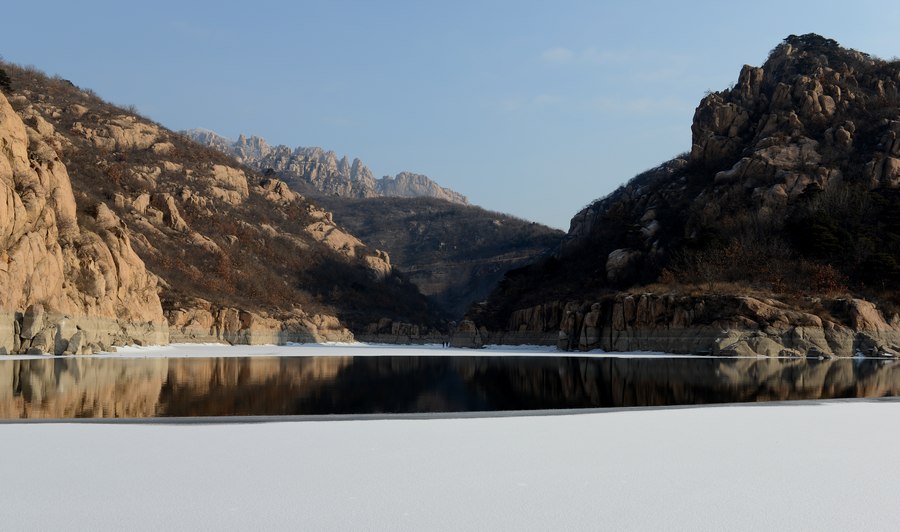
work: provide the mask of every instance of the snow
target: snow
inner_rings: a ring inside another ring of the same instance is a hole
[[[895,501],[900,474],[900,455],[890,450],[900,434],[900,401],[837,401],[833,402],[612,411],[562,415],[419,419],[372,419],[236,423],[0,423],[0,464],[5,482],[0,510],[0,522],[6,530],[300,529],[305,530],[783,530],[894,530],[900,520],[900,505]]]
[[[197,357],[289,356],[303,357],[314,356],[517,356],[550,356],[656,358],[664,357],[677,358],[710,358],[702,355],[679,355],[656,352],[642,352],[608,353],[598,350],[587,352],[561,352],[554,346],[522,346],[490,345],[483,349],[444,348],[439,344],[413,345],[361,343],[342,343],[334,342],[316,344],[258,345],[198,344],[189,343],[142,347],[136,346],[119,347],[115,353],[102,353],[89,356],[99,358],[149,358],[163,357],[172,358]],[[5,355],[2,360],[20,360],[48,358],[52,355]],[[79,359],[87,355],[77,355]]]

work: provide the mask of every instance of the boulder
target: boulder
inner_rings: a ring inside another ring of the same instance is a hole
[[[19,336],[26,340],[30,340],[36,336],[44,327],[44,317],[45,313],[43,305],[38,303],[29,305],[23,316],[22,323],[22,328]]]

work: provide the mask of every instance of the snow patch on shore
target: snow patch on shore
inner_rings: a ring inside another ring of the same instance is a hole
[[[480,349],[446,348],[438,344],[412,345],[356,343],[334,343],[314,344],[260,345],[199,344],[190,343],[140,347],[136,346],[119,347],[115,353],[101,353],[93,355],[77,355],[78,358],[88,357],[109,358],[149,358],[160,357],[177,358],[202,357],[290,356],[294,357],[327,356],[532,356],[599,357],[652,358],[709,358],[708,356],[690,355],[680,355],[652,352],[608,353],[598,350],[587,352],[563,352],[552,346],[521,346],[493,345]],[[49,358],[53,355],[9,355],[1,360],[20,360]]]

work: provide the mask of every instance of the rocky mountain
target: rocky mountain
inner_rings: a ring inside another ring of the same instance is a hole
[[[222,151],[244,164],[261,172],[271,170],[296,190],[311,196],[325,195],[349,198],[396,197],[416,198],[427,197],[440,199],[459,204],[468,204],[466,197],[452,190],[442,187],[424,175],[407,172],[376,179],[370,169],[357,158],[350,162],[346,156],[339,158],[335,152],[316,147],[298,147],[294,149],[284,145],[269,146],[265,139],[255,136],[247,137],[241,134],[237,141],[231,141],[211,131],[202,129],[191,129],[182,133],[200,143]]]
[[[366,331],[369,324],[414,322],[422,332],[436,323],[426,299],[392,267],[387,253],[370,247],[335,224],[331,215],[290,189],[282,180],[253,172],[226,155],[193,142],[127,110],[109,104],[65,80],[50,78],[35,70],[2,63],[10,83],[0,93],[0,239],[0,352],[38,351],[83,353],[125,343],[163,343],[171,341],[223,341],[246,343],[352,339],[352,331]]]
[[[733,88],[706,94],[694,113],[691,150],[644,173],[576,214],[561,246],[552,257],[510,273],[485,305],[473,308],[457,342],[468,345],[503,338],[558,343],[564,349],[636,349],[737,354],[817,354],[849,356],[859,351],[900,354],[900,69],[900,61],[886,61],[842,47],[830,39],[810,34],[788,37],[773,50],[762,67],[743,66]]]

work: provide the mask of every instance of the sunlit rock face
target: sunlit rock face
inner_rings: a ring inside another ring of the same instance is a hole
[[[18,352],[86,354],[125,344],[167,344],[170,320],[172,337],[180,341],[266,342],[352,340],[351,323],[364,324],[383,317],[416,320],[423,328],[437,323],[424,297],[393,268],[385,251],[370,247],[335,223],[332,216],[272,174],[264,175],[217,151],[200,145],[140,115],[133,109],[113,105],[65,80],[50,78],[35,70],[0,62],[12,85],[0,98],[0,354]],[[266,144],[246,141],[244,156],[266,152]],[[42,327],[23,331],[25,315],[33,315]],[[375,309],[360,303],[374,296],[383,303]],[[365,172],[360,166],[355,172],[364,180]]]
[[[45,353],[81,353],[116,343],[166,343],[167,329],[157,291],[157,278],[147,270],[144,263],[132,248],[130,235],[119,218],[102,203],[94,206],[90,229],[79,224],[70,177],[55,148],[64,144],[64,139],[31,106],[17,114],[4,96],[0,93],[0,200],[5,206],[0,212],[0,325],[0,353],[33,351]],[[144,131],[128,135],[125,125],[108,130],[113,143],[149,142]]]

